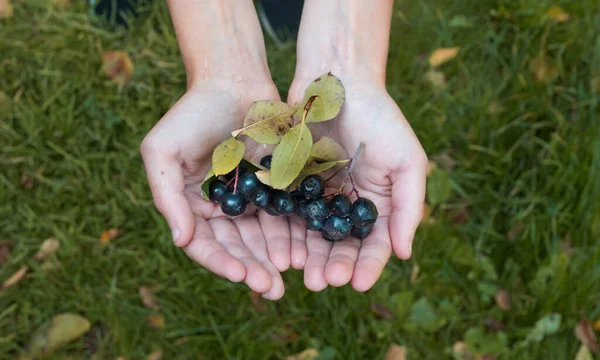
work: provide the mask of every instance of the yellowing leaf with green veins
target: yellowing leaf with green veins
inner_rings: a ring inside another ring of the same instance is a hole
[[[343,106],[345,99],[345,90],[340,80],[330,73],[321,76],[313,81],[307,88],[304,95],[303,108],[312,96],[317,96],[312,103],[306,119],[307,122],[321,122],[330,120],[337,116]]]
[[[340,165],[345,165],[351,160],[347,159],[346,160],[342,160],[326,162],[321,164],[309,165],[303,168],[299,175],[294,180],[291,185],[291,188],[294,189],[298,187],[302,181],[307,177],[311,175],[318,174],[326,171],[334,167]]]
[[[293,124],[293,116],[297,109],[283,102],[272,100],[264,100],[252,103],[246,115],[243,128],[232,132],[232,136],[236,137],[240,135],[246,135],[261,144],[278,144],[285,133],[290,129]]]
[[[255,174],[260,182],[264,184],[264,185],[271,186],[271,172],[268,170],[260,170],[256,172],[255,173]]]
[[[215,175],[224,175],[235,169],[243,158],[245,150],[245,147],[244,143],[234,138],[229,138],[217,146],[214,150],[212,156],[212,170]]]
[[[300,123],[291,128],[282,139],[280,144],[274,149],[271,166],[271,186],[276,189],[284,189],[291,184],[303,169],[310,154],[312,143],[312,135],[306,124]]]
[[[311,157],[318,161],[326,161],[324,162],[340,160],[347,157],[347,154],[343,147],[336,142],[332,139],[324,136],[317,142],[313,146],[311,150]]]
[[[216,177],[212,169],[207,173],[207,174],[204,179],[201,186],[201,194],[204,199],[204,200],[209,201],[209,191],[210,183],[216,179]]]
[[[48,355],[61,346],[75,340],[87,332],[90,327],[90,323],[86,318],[74,313],[63,313],[55,316],[48,322],[41,326],[33,335],[28,348],[29,350],[27,354],[30,358],[38,358]]]

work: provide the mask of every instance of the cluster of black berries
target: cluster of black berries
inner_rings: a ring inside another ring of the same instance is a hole
[[[325,188],[324,180],[319,175],[311,175],[305,178],[297,190],[290,192],[273,189],[261,183],[254,173],[248,172],[240,167],[238,171],[238,179],[236,192],[232,191],[224,181],[216,180],[211,183],[209,189],[209,200],[219,203],[224,214],[232,216],[237,216],[243,214],[248,202],[252,203],[255,207],[273,216],[288,216],[296,214],[307,219],[308,229],[321,232],[322,236],[329,241],[339,241],[349,236],[363,239],[371,232],[378,215],[377,208],[371,200],[364,198],[359,198],[353,203],[346,194],[337,194],[329,200],[323,196]],[[261,159],[260,165],[270,170],[272,156],[268,155]],[[235,176],[235,170],[226,177],[229,178]]]

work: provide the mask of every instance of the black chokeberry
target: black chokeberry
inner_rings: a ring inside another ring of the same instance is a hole
[[[230,216],[236,216],[240,215],[245,212],[247,202],[245,197],[241,193],[226,192],[222,197],[220,202],[223,213]]]
[[[328,206],[329,208],[329,212],[333,215],[342,217],[346,216],[351,212],[352,208],[352,203],[350,199],[347,195],[343,194],[338,194],[333,197],[329,202]]]
[[[330,239],[333,241],[339,241],[344,239],[350,235],[351,225],[349,219],[347,218],[335,216],[330,216],[325,220],[324,225],[322,232]]]
[[[260,165],[266,168],[266,169],[270,169],[271,168],[272,156],[273,155],[265,155],[260,161]]]
[[[361,227],[366,225],[373,224],[376,220],[378,216],[378,211],[375,205],[371,200],[364,198],[358,198],[353,204],[353,208],[349,215],[350,220],[354,226]]]
[[[273,204],[270,204],[264,209],[269,215],[274,216],[279,216],[281,215],[277,213],[273,207]]]
[[[237,187],[237,191],[244,195],[246,198],[250,198],[252,192],[262,183],[258,179],[255,173],[247,173],[243,175],[238,179]]]
[[[296,201],[296,215],[303,217],[307,217],[307,208],[309,201],[309,200],[303,197],[294,197]]]
[[[228,190],[226,183],[220,180],[215,180],[210,183],[209,188],[209,200],[217,203],[220,201],[222,197]]]
[[[323,228],[323,220],[316,219],[312,218],[308,218],[307,221],[307,226],[309,230],[317,231],[321,231]]]
[[[264,186],[258,186],[254,190],[250,196],[250,202],[257,208],[263,210],[267,208],[271,204],[272,198],[272,191],[268,188]]]
[[[325,189],[325,185],[323,180],[320,176],[316,175],[310,175],[303,180],[298,190],[305,197],[309,199],[313,199],[318,197],[323,194]]]
[[[283,191],[277,191],[273,196],[272,205],[273,209],[277,214],[286,216],[294,214],[296,209],[296,202],[294,198],[290,193]]]
[[[327,204],[327,200],[324,196],[309,202],[307,206],[306,212],[308,217],[321,220],[326,218],[329,214],[329,210]]]
[[[370,234],[374,226],[374,224],[370,224],[362,227],[359,227],[353,226],[351,230],[351,236],[352,236],[358,239],[363,239]]]

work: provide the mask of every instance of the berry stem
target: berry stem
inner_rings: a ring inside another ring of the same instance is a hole
[[[351,162],[349,162],[349,163],[345,165],[339,169],[337,171],[324,181],[326,183],[332,179],[337,175],[343,170],[347,168]]]
[[[235,180],[234,183],[234,193],[237,193],[237,186],[239,174],[239,166],[240,165],[236,166],[236,172],[234,180]]]
[[[235,181],[235,177],[231,179],[226,183],[227,188],[228,187],[232,184],[231,183]]]
[[[351,193],[354,192],[356,194],[357,198],[360,198],[360,195],[355,185],[352,174],[350,172],[349,177],[350,181],[352,185],[352,188]]]

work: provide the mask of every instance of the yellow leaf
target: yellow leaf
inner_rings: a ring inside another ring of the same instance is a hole
[[[446,79],[444,73],[440,71],[431,69],[427,71],[425,75],[425,79],[429,82],[434,89],[434,90],[438,91],[446,88]]]
[[[131,77],[133,72],[134,66],[133,62],[127,53],[121,50],[111,51],[102,53],[102,60],[104,72],[108,76],[110,80],[121,86],[125,85]]]
[[[24,277],[28,270],[28,266],[23,266],[18,270],[2,284],[2,289],[6,289],[7,288],[15,285],[21,281]]]
[[[164,316],[156,314],[152,314],[147,317],[150,326],[156,329],[161,329],[165,327],[165,321]]]
[[[46,240],[45,240],[40,247],[40,250],[34,255],[34,259],[38,260],[42,260],[57,251],[60,247],[60,242],[55,238],[50,238]]]
[[[312,135],[306,124],[300,123],[291,128],[282,139],[279,145],[274,149],[271,167],[271,186],[276,189],[284,189],[289,186],[300,173],[305,165],[310,153],[312,145]]]
[[[271,174],[269,170],[260,170],[256,172],[255,173],[255,174],[261,183],[265,185],[270,186],[271,184]]]
[[[340,145],[334,140],[328,137],[323,136],[319,141],[313,144],[311,151],[311,157],[318,161],[324,161],[324,162],[340,160],[348,157],[344,148]]]
[[[245,149],[245,144],[242,142],[232,137],[220,143],[214,150],[212,156],[212,171],[216,176],[228,174],[238,166],[244,155]]]
[[[116,238],[121,235],[123,231],[120,229],[112,228],[105,231],[103,231],[100,237],[100,241],[101,245],[105,245],[109,243],[112,240]]]
[[[148,354],[147,360],[161,360],[163,356],[163,352],[162,349],[158,349],[152,353],[149,356]]]
[[[460,50],[460,47],[453,47],[451,48],[441,48],[434,51],[430,56],[428,61],[431,67],[437,67],[455,58]]]
[[[556,76],[558,72],[557,68],[548,62],[543,54],[531,60],[530,67],[531,71],[533,72],[537,81],[544,82],[548,82],[552,80]]]
[[[323,75],[311,82],[305,91],[302,111],[312,96],[316,96],[312,103],[305,122],[321,122],[330,120],[337,116],[343,106],[345,99],[345,90],[340,80],[330,73]]]
[[[284,359],[287,360],[313,360],[319,357],[319,353],[316,349],[312,348],[309,348],[295,355],[288,356]]]
[[[0,0],[0,19],[3,18],[9,18],[13,16],[13,6],[11,0]]]
[[[558,23],[562,23],[568,21],[570,17],[568,13],[567,13],[559,6],[553,6],[548,10],[546,14],[548,18]]]
[[[59,347],[68,343],[78,338],[87,332],[90,327],[90,322],[85,318],[77,314],[71,313],[63,313],[55,316],[48,322],[42,325],[34,334],[30,342],[28,355],[33,358],[43,357],[51,353]]]
[[[587,349],[586,345],[582,344],[580,348],[575,357],[575,360],[593,360],[593,358],[592,354],[588,348]]]
[[[154,296],[152,289],[146,286],[141,286],[138,290],[141,301],[143,305],[147,308],[153,309],[155,310],[159,308],[159,306]]]
[[[263,144],[278,144],[286,132],[290,129],[293,124],[293,116],[296,110],[292,107],[284,102],[272,100],[265,100],[252,103],[245,117],[243,128],[232,132],[231,136],[236,137],[240,135],[247,135],[257,142]]]
[[[397,345],[396,344],[392,344],[389,348],[385,356],[384,355],[384,360],[406,360],[406,355],[407,351],[406,347]]]

